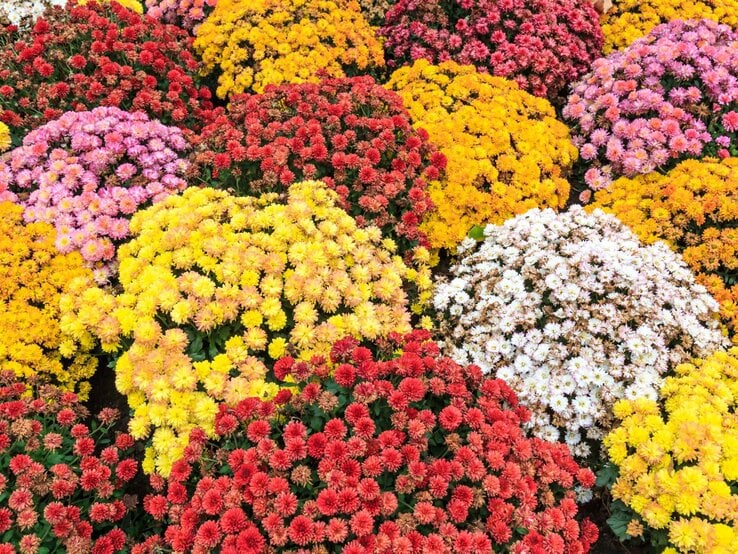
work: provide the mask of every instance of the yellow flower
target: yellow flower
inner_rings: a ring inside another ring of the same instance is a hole
[[[11,145],[11,140],[10,131],[8,127],[4,122],[0,122],[0,152],[7,150]]]

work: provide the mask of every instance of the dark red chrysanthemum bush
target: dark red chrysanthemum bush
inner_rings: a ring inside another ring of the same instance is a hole
[[[234,189],[241,194],[259,194],[265,192],[284,192],[292,183],[307,180],[322,180],[339,194],[339,204],[362,225],[372,224],[380,227],[385,235],[398,240],[401,246],[427,243],[417,227],[432,205],[426,190],[426,179],[436,179],[445,167],[446,158],[432,147],[424,130],[415,130],[399,95],[380,86],[370,77],[350,78],[328,78],[317,84],[289,84],[267,87],[263,94],[242,94],[232,98],[227,111],[203,130],[193,161],[194,177],[200,176],[213,186]]]
[[[200,67],[191,50],[191,39],[186,31],[134,13],[115,2],[98,5],[93,0],[81,7],[72,0],[65,8],[53,7],[37,20],[30,33],[19,33],[14,27],[0,28],[0,119],[10,127],[16,146],[25,133],[69,111],[87,110],[100,106],[111,106],[130,111],[140,110],[166,124],[198,129],[212,108],[210,90],[194,81]]]
[[[589,70],[592,62],[602,53],[603,37],[598,14],[591,2],[572,0],[448,0],[441,2],[430,2],[426,0],[400,0],[387,13],[380,33],[385,39],[385,57],[388,67],[397,68],[422,58],[435,63],[451,60],[461,64],[476,66],[478,70],[515,80],[524,90],[553,101],[561,101],[567,86]]]
[[[309,363],[283,357],[275,366],[276,377],[297,384],[297,393],[282,391],[271,403],[251,398],[232,408],[221,408],[216,420],[217,442],[208,442],[202,431],[196,430],[182,460],[176,462],[167,481],[155,476],[151,482],[159,492],[145,497],[145,511],[165,525],[167,530],[136,547],[133,552],[148,552],[160,547],[189,552],[309,552],[378,553],[445,552],[482,554],[488,552],[586,552],[598,536],[592,522],[576,520],[575,486],[592,487],[594,474],[576,464],[565,445],[527,438],[521,427],[530,415],[503,381],[485,377],[476,366],[463,367],[442,356],[426,331],[416,331],[404,337],[391,336],[384,352],[402,352],[382,361],[350,338],[336,342],[329,359],[314,359]]]

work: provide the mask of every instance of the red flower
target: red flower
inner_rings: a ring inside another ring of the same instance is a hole
[[[289,538],[296,544],[299,545],[304,546],[310,543],[313,539],[314,525],[312,521],[306,517],[301,515],[294,518],[291,522],[288,529]]]

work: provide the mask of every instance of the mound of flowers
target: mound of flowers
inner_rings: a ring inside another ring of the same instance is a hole
[[[732,553],[738,541],[736,518],[738,511],[738,357],[738,349],[734,348],[727,352],[719,352],[705,359],[683,364],[675,368],[676,375],[664,381],[659,402],[643,399],[618,402],[614,412],[622,422],[605,438],[604,444],[618,475],[611,487],[615,510],[612,525],[621,539],[639,538],[662,548],[668,545],[664,552]]]
[[[180,129],[149,120],[143,112],[130,113],[111,107],[100,107],[88,112],[69,112],[26,135],[23,144],[0,158],[0,200],[12,200],[24,206],[24,221],[42,221],[53,224],[57,230],[56,245],[61,253],[80,251],[87,265],[96,270],[96,281],[106,281],[114,271],[115,247],[129,236],[129,219],[138,209],[184,189],[187,185],[183,178],[189,163],[182,155],[189,149]]]
[[[355,76],[384,65],[382,47],[373,30],[364,18],[356,1],[336,2],[332,0],[219,0],[213,12],[199,29],[194,45],[201,57],[205,69],[218,75],[217,95],[222,98],[238,93],[253,91],[261,93],[267,84],[318,82],[321,75],[334,77]]]
[[[460,363],[473,363],[507,382],[533,414],[530,425],[537,436],[556,441],[562,432],[574,455],[587,456],[592,445],[612,426],[612,404],[620,398],[655,397],[663,375],[679,363],[709,354],[725,343],[716,318],[718,304],[695,279],[683,261],[661,241],[645,247],[618,219],[599,210],[588,213],[577,205],[560,215],[551,210],[533,210],[497,226],[485,226],[480,243],[470,237],[459,248],[460,259],[447,280],[437,286],[433,304],[443,315],[444,348]]]
[[[448,62],[435,66],[424,60],[419,60],[410,67],[396,70],[387,86],[402,97],[415,126],[427,130],[430,140],[447,157],[447,166],[439,181],[430,184],[429,191],[435,210],[425,218],[421,228],[434,248],[455,248],[473,225],[485,222],[500,223],[506,219],[535,207],[563,207],[569,196],[569,184],[565,178],[578,152],[570,140],[567,126],[556,120],[554,109],[549,102],[520,90],[514,82],[477,72],[474,67]]]
[[[380,27],[384,23],[386,14],[392,6],[396,4],[396,0],[357,0],[361,10],[369,24],[376,27]]]
[[[304,182],[291,186],[286,204],[278,204],[276,194],[242,198],[218,190],[190,188],[134,215],[130,224],[132,239],[119,249],[121,293],[113,294],[81,280],[72,283],[73,292],[66,297],[62,325],[70,335],[84,341],[99,339],[103,349],[120,354],[115,367],[117,389],[127,396],[134,413],[129,429],[136,439],[153,437],[143,469],[168,475],[172,463],[181,456],[192,428],[200,426],[212,435],[219,401],[234,404],[248,396],[271,397],[276,391],[268,362],[288,354],[306,358],[327,352],[334,341],[347,334],[358,338],[377,339],[393,331],[410,329],[405,286],[418,272],[409,269],[376,227],[360,229],[353,218],[336,206],[338,196],[318,182]]]
[[[196,34],[199,27],[212,11],[218,0],[145,0],[146,14],[165,23],[172,24],[192,32]]]
[[[114,434],[112,429],[119,414],[110,408],[103,410],[90,426],[82,422],[88,418],[88,413],[73,393],[63,392],[53,386],[41,386],[28,395],[27,388],[33,380],[18,381],[12,373],[2,372],[0,376],[0,458],[3,462],[3,472],[0,476],[0,551],[5,553],[50,552],[124,552],[128,532],[135,536],[134,529],[124,523],[130,508],[122,500],[128,484],[138,472],[138,465],[133,456],[133,440],[128,434]]]
[[[608,55],[611,51],[625,48],[630,45],[633,41],[647,35],[655,26],[677,19],[685,20],[690,19],[710,19],[730,26],[734,28],[738,25],[738,0],[701,0],[697,2],[692,2],[685,0],[616,0],[611,8],[602,18],[601,23],[605,41],[604,50]]]
[[[380,33],[385,39],[386,63],[391,69],[407,65],[418,59],[426,59],[435,64],[449,60],[465,65],[474,65],[480,71],[515,80],[522,90],[559,102],[569,84],[588,71],[592,63],[601,53],[603,39],[597,12],[590,2],[577,2],[570,0],[452,0],[445,2],[430,2],[423,0],[400,0],[388,11]]]
[[[608,187],[614,178],[667,170],[683,159],[710,156],[726,157],[738,155],[738,36],[729,26],[709,20],[675,21],[655,27],[646,37],[636,41],[625,50],[616,52],[595,62],[591,73],[575,85],[562,114],[571,123],[583,165],[587,168],[584,178],[589,189],[597,190]],[[591,190],[584,190],[579,198],[585,202],[590,199]]]
[[[60,116],[67,111],[79,111],[105,105],[133,111],[143,111],[167,124],[199,128],[212,107],[209,90],[196,84],[193,78],[200,67],[190,49],[188,33],[173,26],[164,25],[127,9],[116,2],[101,5],[92,1],[81,7],[72,2],[65,8],[54,7],[38,19],[28,35],[0,28],[0,119],[12,128],[19,141],[24,133]]]
[[[84,265],[79,253],[61,254],[56,250],[54,229],[49,224],[36,222],[24,224],[21,207],[9,202],[0,202],[0,315],[0,372],[11,371],[22,380],[37,376],[39,380],[53,383],[69,390],[77,390],[85,399],[90,389],[86,379],[93,375],[97,367],[97,360],[91,354],[93,343],[84,340],[77,346],[63,337],[60,328],[60,298],[70,281],[78,277],[91,278],[91,273]]]
[[[609,189],[598,192],[592,205],[614,214],[646,243],[664,239],[679,253],[695,273],[698,282],[702,283],[721,304],[721,316],[733,334],[738,327],[738,230],[736,223],[738,219],[738,158],[728,158],[721,161],[708,159],[702,161],[690,160],[682,162],[665,175],[657,172],[632,178],[621,178],[615,181]]]
[[[64,6],[68,0],[14,0],[12,3],[8,2],[0,6],[0,26],[5,26],[12,25],[21,28],[27,28],[31,26],[36,17],[40,16],[49,6]]]
[[[227,113],[205,128],[199,140],[193,166],[193,179],[203,175],[209,185],[235,190],[238,194],[257,194],[265,192],[284,192],[291,183],[318,178],[338,193],[340,206],[353,216],[361,226],[371,224],[380,227],[385,235],[397,240],[402,251],[417,244],[428,245],[418,226],[432,206],[426,188],[426,179],[437,179],[445,166],[445,157],[432,147],[424,130],[414,130],[400,96],[380,86],[369,76],[346,79],[326,79],[318,84],[291,84],[267,87],[263,94],[233,96]]]
[[[291,377],[300,392],[282,394],[273,402],[248,398],[233,408],[222,407],[216,418],[217,442],[209,443],[201,430],[194,433],[184,459],[176,463],[168,480],[152,480],[162,492],[144,498],[146,512],[168,525],[162,537],[150,537],[145,546],[165,545],[177,551],[207,549],[260,549],[268,545],[286,551],[323,547],[349,553],[412,551],[487,553],[495,551],[533,551],[546,545],[555,551],[586,552],[597,537],[597,530],[588,520],[578,523],[575,486],[590,487],[595,479],[591,471],[579,467],[564,445],[525,437],[521,425],[529,415],[503,381],[484,377],[477,367],[463,367],[442,356],[427,332],[415,332],[405,337],[392,336],[379,357],[350,338],[335,342],[329,359],[321,357],[306,363],[283,357],[274,367],[278,378]]]
[[[8,149],[12,145],[12,140],[9,127],[5,123],[0,122],[0,153],[1,153]]]

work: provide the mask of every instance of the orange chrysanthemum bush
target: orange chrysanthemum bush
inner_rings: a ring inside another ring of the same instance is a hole
[[[428,238],[431,247],[453,249],[475,224],[497,223],[536,207],[562,208],[569,197],[569,184],[565,178],[577,156],[577,150],[570,139],[568,128],[556,119],[555,111],[548,101],[523,91],[512,81],[478,72],[471,66],[462,66],[450,61],[436,66],[421,58],[410,67],[401,68],[393,74],[387,87],[398,92],[403,99],[415,126],[425,128],[431,140],[447,158],[446,172],[439,180],[431,183],[428,190],[435,208],[426,218],[420,229]]]
[[[319,82],[321,74],[334,77],[352,77],[384,65],[382,46],[355,1],[329,0],[219,0],[213,12],[199,28],[194,46],[201,56],[206,72],[218,74],[217,96],[224,98],[236,93],[251,92],[261,93],[267,84]]]
[[[86,268],[79,252],[60,254],[55,247],[55,234],[53,226],[39,222],[23,224],[23,207],[10,202],[1,202],[0,207],[0,371],[12,371],[22,379],[37,377],[40,381],[55,384],[69,391],[76,391],[86,399],[90,385],[85,381],[96,371],[97,361],[90,353],[94,342],[82,339],[76,345],[61,334],[59,302],[68,282],[77,277],[92,278],[92,272]]]
[[[645,242],[664,240],[680,253],[696,275],[697,281],[706,286],[721,305],[721,316],[731,332],[738,330],[738,158],[728,158],[721,161],[713,159],[684,161],[666,174],[656,172],[631,178],[620,178],[608,189],[597,192],[592,208],[598,207],[614,214],[627,225]]]
[[[410,318],[404,286],[418,276],[395,254],[393,241],[382,238],[378,227],[359,228],[355,220],[337,206],[338,195],[317,181],[292,185],[285,203],[276,203],[277,194],[240,198],[212,188],[190,188],[134,215],[130,224],[132,239],[118,250],[120,290],[115,294],[78,279],[64,300],[63,326],[70,335],[83,341],[100,340],[103,349],[116,354],[116,388],[127,397],[133,413],[129,431],[137,439],[151,438],[143,470],[168,475],[173,462],[181,456],[193,428],[200,427],[212,435],[219,402],[233,404],[250,395],[268,399],[278,391],[270,369],[273,361],[287,354],[306,359],[329,352],[331,344],[346,334],[361,339],[378,339],[393,331],[408,331]]]

